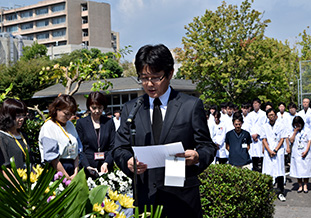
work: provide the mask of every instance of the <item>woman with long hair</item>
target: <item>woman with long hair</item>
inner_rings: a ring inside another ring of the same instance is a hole
[[[26,152],[30,150],[28,143],[28,139],[26,135],[21,132],[20,130],[25,120],[27,113],[27,107],[23,101],[11,98],[4,101],[1,107],[0,112],[0,165],[5,165],[6,167],[10,167],[10,159],[14,156],[15,163],[17,168],[24,168],[25,164],[26,156]]]
[[[44,124],[41,128],[39,135],[39,146],[41,157],[42,162],[50,162],[55,169],[62,172],[67,179],[72,179],[77,175],[79,168],[79,151],[83,148],[75,128],[73,124],[69,119],[76,113],[77,109],[77,105],[75,100],[72,96],[66,95],[62,95],[54,99],[54,100],[49,106],[49,118]]]

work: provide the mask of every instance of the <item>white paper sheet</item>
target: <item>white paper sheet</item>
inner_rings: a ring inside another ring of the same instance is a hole
[[[185,176],[185,158],[183,158],[170,156],[166,158],[165,167],[165,176],[164,185],[167,186],[183,187],[184,186]]]
[[[181,142],[176,142],[178,143],[172,143],[163,145],[147,146],[133,146],[134,153],[138,161],[142,162],[145,164],[147,164],[147,168],[150,169],[154,168],[163,167],[165,166],[165,161],[166,157],[173,156],[178,153],[184,153],[184,149]]]

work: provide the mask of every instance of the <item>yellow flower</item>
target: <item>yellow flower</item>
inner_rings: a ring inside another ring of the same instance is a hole
[[[25,174],[27,173],[23,174],[22,179],[24,181],[28,180],[27,179],[27,174]]]
[[[109,189],[108,194],[110,199],[111,199],[115,201],[117,201],[119,197],[119,195],[116,190],[114,193],[111,189]]]
[[[38,163],[35,168],[34,166],[33,169],[34,170],[36,174],[38,174],[39,177],[43,171],[43,169]]]
[[[126,218],[126,214],[125,216],[124,212],[120,212],[122,213],[117,213],[115,217],[116,218]]]
[[[99,206],[99,203],[95,203],[93,206],[93,210],[94,212],[98,212],[103,215],[104,213],[103,208],[100,204]]]
[[[24,178],[22,177],[26,174],[26,170],[24,169],[19,169],[21,168],[17,169],[17,170],[19,177]]]
[[[118,212],[116,211],[119,207],[119,205],[115,204],[116,203],[112,200],[105,198],[104,203],[104,210],[109,213],[114,213]]]
[[[46,194],[50,191],[49,187],[47,187],[45,191],[45,195]]]
[[[119,195],[119,199],[118,200],[122,207],[129,208],[135,208],[135,207],[134,205],[133,207],[134,199],[126,195]]]
[[[32,172],[30,174],[30,182],[33,183],[37,181],[38,175]]]

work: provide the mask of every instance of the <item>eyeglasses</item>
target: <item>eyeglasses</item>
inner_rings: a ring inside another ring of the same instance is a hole
[[[64,116],[69,117],[70,117],[74,114],[68,111],[62,111],[64,115]]]
[[[165,76],[165,73],[163,76],[159,77],[151,77],[153,78],[147,77],[142,77],[140,78],[139,76],[139,80],[141,80],[143,84],[144,83],[148,83],[149,81],[153,83],[157,83],[163,80]]]
[[[16,119],[23,119],[27,118],[27,115],[21,114],[17,114],[16,117]]]

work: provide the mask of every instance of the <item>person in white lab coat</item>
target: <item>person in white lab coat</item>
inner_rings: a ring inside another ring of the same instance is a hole
[[[302,104],[303,104],[303,108],[302,110],[298,112],[298,115],[303,118],[304,121],[306,126],[311,129],[310,124],[311,126],[311,117],[310,100],[308,98],[304,98]]]
[[[214,130],[214,134],[212,137],[212,141],[216,144],[217,148],[217,152],[216,157],[218,160],[219,164],[223,164],[227,163],[229,153],[225,146],[226,128],[225,123],[222,121],[220,121],[221,115],[222,114],[218,111],[215,111],[214,114],[215,121]]]
[[[285,168],[284,161],[285,149],[283,145],[284,140],[287,136],[283,123],[279,121],[275,111],[273,108],[267,110],[266,114],[269,120],[268,122],[263,125],[262,130],[262,134],[264,150],[263,166],[262,173],[267,174],[275,178],[277,185],[277,194],[280,201],[286,201],[284,194],[284,184]]]
[[[311,155],[310,151],[311,137],[311,130],[305,126],[304,120],[299,116],[298,116],[293,119],[292,125],[294,129],[289,139],[292,144],[293,142],[292,150],[290,170],[290,176],[298,179],[299,188],[298,188],[297,192],[300,193],[304,190],[304,193],[308,193],[308,183],[311,176]],[[303,186],[302,179],[304,183]]]
[[[265,112],[260,109],[261,105],[261,101],[258,97],[253,100],[253,111],[249,113],[250,125],[250,132],[252,139],[252,145],[250,148],[249,152],[251,157],[252,157],[253,169],[255,171],[261,172],[262,171],[263,151],[262,141],[261,130],[262,126],[266,123],[266,116]]]

